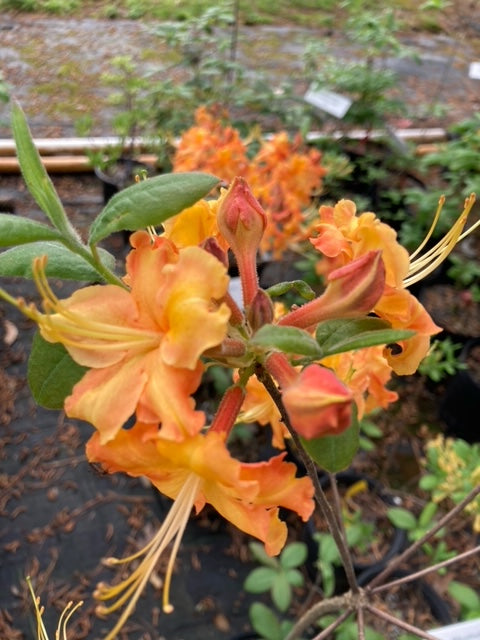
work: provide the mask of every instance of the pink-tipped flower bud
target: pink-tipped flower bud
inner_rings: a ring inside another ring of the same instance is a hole
[[[311,328],[323,321],[336,318],[352,318],[367,314],[372,310],[384,292],[385,284],[385,270],[380,251],[370,251],[359,258],[342,267],[331,272],[328,278],[328,283],[325,291],[321,296],[284,316],[278,324],[293,326],[306,329]]]
[[[256,252],[260,244],[267,222],[266,214],[252,193],[245,179],[237,176],[220,202],[217,215],[217,222],[219,230],[230,246],[235,255],[247,252]]]
[[[220,201],[217,214],[217,221],[218,227],[223,237],[227,241],[235,256],[240,275],[245,306],[249,306],[258,290],[258,279],[256,265],[256,256],[267,222],[266,214],[252,193],[246,181],[240,177],[236,177]]]
[[[353,397],[351,392],[335,375],[332,371],[317,364],[311,364],[301,371],[296,380],[282,391],[282,399],[292,425],[299,435],[307,439],[312,439],[332,435],[338,435],[347,429],[351,423],[351,414]]]

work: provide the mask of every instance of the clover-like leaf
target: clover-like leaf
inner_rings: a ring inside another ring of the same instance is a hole
[[[244,588],[247,592],[256,594],[265,592],[270,590],[279,573],[272,568],[263,566],[255,568],[247,577],[244,583]]]
[[[189,173],[165,174],[141,181],[125,189],[114,195],[93,223],[90,230],[89,243],[94,244],[116,231],[128,230],[132,231],[150,226],[156,226],[194,204],[208,193],[219,183],[219,179],[209,174],[197,172]]]
[[[28,363],[27,379],[34,398],[39,405],[49,409],[62,409],[65,399],[71,392],[73,387],[84,375],[87,369],[76,364],[61,343],[50,343],[44,340],[37,331],[34,337]]]

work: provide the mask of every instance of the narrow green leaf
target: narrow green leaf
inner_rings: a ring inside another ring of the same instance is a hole
[[[308,356],[315,358],[319,358],[323,356],[322,352],[314,338],[306,331],[294,327],[282,326],[268,324],[263,326],[258,330],[250,341],[250,345],[266,348],[271,348],[278,349],[284,352]]]
[[[359,428],[357,420],[353,418],[351,426],[339,435],[327,436],[311,440],[301,439],[303,445],[309,454],[319,467],[332,473],[340,471],[348,467],[358,449],[359,443]]]
[[[306,300],[313,300],[316,295],[312,288],[305,282],[301,280],[297,280],[293,281],[283,282],[270,286],[266,291],[270,297],[277,297],[285,294],[293,290],[297,292],[300,296]]]
[[[278,574],[278,572],[269,567],[258,567],[251,572],[247,577],[244,583],[244,588],[247,592],[257,594],[270,590]]]
[[[371,317],[356,319],[342,319],[326,321],[318,326],[316,333],[316,339],[323,352],[323,357],[343,352],[384,344],[390,344],[414,336],[414,331],[391,329],[387,323],[380,319]]]
[[[61,234],[55,229],[30,219],[12,214],[0,214],[0,247],[12,246],[39,241],[54,240],[61,238]]]
[[[32,265],[34,258],[47,255],[48,259],[46,270],[47,276],[57,278],[87,282],[99,282],[101,278],[96,270],[81,257],[73,253],[62,245],[56,242],[36,242],[17,246],[0,253],[0,275],[9,277],[16,276],[32,279]],[[105,250],[100,250],[102,261],[109,269],[113,270],[115,265],[115,258]]]
[[[262,603],[258,602],[254,602],[249,609],[249,615],[251,623],[255,631],[260,634],[260,636],[266,640],[282,640],[283,637],[279,621],[277,617],[272,610]]]
[[[28,364],[27,380],[34,398],[39,405],[49,409],[62,409],[65,399],[71,392],[73,387],[84,375],[87,369],[75,363],[61,343],[50,343],[44,340],[38,332],[34,336]]]
[[[387,515],[392,524],[397,527],[408,531],[413,529],[417,526],[417,522],[415,516],[409,511],[403,508],[399,507],[393,507],[387,510]]]
[[[14,103],[12,109],[11,126],[17,149],[17,155],[24,180],[31,194],[41,209],[59,231],[63,234],[77,239],[77,235],[70,224],[58,195],[42,163],[39,153],[35,146],[24,114],[20,106]]]
[[[285,569],[295,568],[303,564],[307,557],[307,547],[305,543],[299,542],[292,542],[285,547],[281,553],[280,558],[280,564]]]
[[[208,174],[196,172],[190,173],[166,174],[144,180],[121,191],[114,196],[92,224],[90,231],[89,244],[95,244],[112,233],[123,230],[135,230],[149,226],[156,226],[194,204],[212,190],[219,182],[218,178]]]
[[[433,519],[438,509],[438,505],[433,502],[428,502],[422,510],[418,519],[418,525],[423,528],[426,528],[433,524]]]

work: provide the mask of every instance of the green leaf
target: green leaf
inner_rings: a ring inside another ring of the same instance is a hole
[[[387,510],[387,516],[394,526],[408,531],[415,529],[417,525],[417,521],[414,515],[409,511],[403,508],[399,507],[393,507]]]
[[[420,488],[426,491],[431,491],[436,488],[440,481],[435,475],[431,474],[427,474],[420,479],[419,484]]]
[[[455,581],[451,581],[448,587],[448,592],[460,605],[468,610],[480,610],[480,597],[472,588],[465,584]]]
[[[27,380],[34,398],[39,405],[49,409],[63,409],[64,399],[71,393],[74,385],[81,379],[88,369],[76,364],[61,343],[50,343],[44,340],[38,332],[34,336],[28,364]]]
[[[250,341],[250,345],[255,347],[272,348],[277,349],[286,353],[293,353],[318,358],[322,357],[323,355],[316,342],[308,332],[294,327],[282,326],[268,324],[263,326],[258,330]]]
[[[0,246],[5,247],[47,240],[58,240],[62,235],[56,230],[41,223],[22,217],[12,214],[0,214]]]
[[[423,528],[427,528],[431,524],[436,513],[438,509],[438,505],[433,502],[428,502],[422,510],[418,519],[418,525]]]
[[[212,190],[219,182],[218,178],[205,173],[194,172],[190,173],[166,174],[145,180],[124,189],[111,198],[107,205],[92,224],[90,231],[89,244],[95,244],[112,233],[123,230],[135,230],[149,226],[156,226],[194,204]]]
[[[304,563],[307,557],[307,547],[305,543],[301,542],[292,542],[285,547],[281,553],[279,561],[283,569],[288,569],[298,567]]]
[[[414,335],[413,331],[391,329],[387,323],[380,319],[371,317],[355,319],[337,319],[324,322],[319,325],[316,332],[316,339],[323,352],[323,357],[339,353],[382,344],[391,344],[408,338]]]
[[[271,594],[272,596],[272,600],[278,610],[282,612],[287,611],[291,603],[291,587],[284,573],[279,573],[277,576],[272,586]]]
[[[297,569],[288,569],[285,574],[290,585],[294,587],[302,587],[304,584],[304,578],[302,573]]]
[[[309,301],[314,299],[316,295],[312,288],[307,283],[302,280],[291,281],[278,283],[268,288],[265,292],[271,297],[277,297],[285,294],[293,290],[297,292],[304,299]]]
[[[41,209],[47,216],[52,223],[63,235],[78,238],[67,217],[62,204],[48,175],[43,165],[38,151],[35,146],[24,114],[20,106],[14,103],[12,109],[11,126],[17,149],[17,155],[24,180],[31,194]]]
[[[249,611],[249,615],[251,623],[254,629],[260,636],[266,640],[283,640],[282,632],[279,621],[277,617],[272,610],[262,603],[256,602],[251,605]]]
[[[258,562],[264,565],[272,568],[278,570],[280,565],[277,559],[268,555],[265,550],[265,546],[257,542],[251,542],[249,545],[249,549],[254,559]]]
[[[37,242],[18,246],[0,253],[0,275],[9,277],[16,276],[32,279],[32,265],[34,258],[47,255],[48,259],[46,267],[46,275],[50,277],[87,282],[99,282],[101,278],[96,270],[82,258],[57,242]],[[115,268],[115,258],[105,250],[100,249],[101,260],[111,271]]]
[[[358,421],[354,418],[350,427],[340,434],[309,440],[301,438],[302,444],[309,454],[319,467],[333,473],[346,469],[350,464],[359,447],[359,432]]]
[[[268,567],[257,567],[247,577],[244,583],[244,589],[248,592],[258,594],[270,590],[278,574],[279,573],[272,568]]]

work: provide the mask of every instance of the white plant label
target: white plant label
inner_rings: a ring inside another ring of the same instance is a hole
[[[349,98],[340,94],[326,90],[314,90],[310,89],[305,93],[304,98],[305,102],[341,120],[345,116],[352,104],[352,100]]]
[[[477,619],[451,625],[430,631],[430,634],[439,640],[479,640],[480,636],[480,619]]]
[[[469,66],[469,77],[472,79],[480,79],[480,62],[471,62]]]

